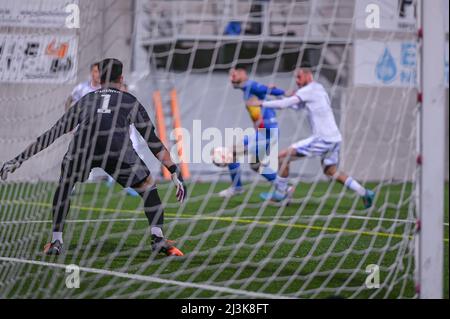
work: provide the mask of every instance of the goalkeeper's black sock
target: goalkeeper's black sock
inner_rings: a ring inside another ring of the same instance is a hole
[[[74,183],[67,180],[62,180],[59,184],[55,192],[53,199],[52,211],[53,219],[53,232],[62,232],[64,227],[65,220],[70,208],[70,192],[73,188]]]
[[[148,220],[149,226],[152,228],[162,228],[164,221],[164,213],[161,201],[158,193],[156,188],[152,188],[152,189],[139,193],[142,198],[143,198],[144,202],[144,211],[146,216]]]

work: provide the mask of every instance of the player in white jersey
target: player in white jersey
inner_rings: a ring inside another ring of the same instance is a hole
[[[90,79],[86,81],[79,83],[73,90],[71,94],[67,100],[65,106],[66,110],[70,108],[70,106],[77,102],[80,99],[87,94],[101,88],[100,81],[100,77],[99,72],[98,63],[93,63],[90,67]]]
[[[276,189],[272,192],[261,194],[261,198],[278,202],[288,199],[291,194],[289,194],[288,178],[290,162],[299,158],[317,156],[321,158],[323,170],[326,175],[344,185],[355,192],[360,195],[364,203],[365,208],[371,207],[375,196],[374,192],[363,187],[356,180],[337,169],[339,161],[339,153],[342,137],[338,128],[331,108],[329,96],[323,86],[319,83],[314,81],[312,71],[303,67],[296,72],[296,82],[299,88],[293,96],[279,100],[271,101],[249,101],[250,104],[258,103],[264,107],[275,108],[280,109],[291,108],[298,110],[303,109],[307,112],[308,119],[312,130],[312,134],[309,138],[296,142],[286,149],[280,152],[279,157],[280,168],[274,184]]]

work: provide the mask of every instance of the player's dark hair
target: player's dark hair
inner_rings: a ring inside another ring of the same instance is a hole
[[[99,62],[94,62],[96,63],[92,63],[90,66],[90,70],[92,71],[94,67],[98,67],[96,68],[100,69],[99,64]]]
[[[248,66],[244,64],[236,64],[234,67],[235,70],[241,70],[246,72],[247,74],[248,72]]]
[[[117,59],[112,58],[108,58],[99,62],[99,67],[101,83],[113,82],[117,82],[119,81],[122,74],[123,65],[122,62]]]

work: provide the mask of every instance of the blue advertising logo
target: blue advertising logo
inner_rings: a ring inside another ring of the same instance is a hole
[[[402,84],[409,86],[415,86],[417,83],[417,47],[416,43],[410,42],[405,42],[401,44],[401,62],[400,62],[402,69],[400,73],[400,80]]]
[[[383,55],[380,58],[376,66],[376,75],[379,80],[386,84],[392,82],[395,78],[397,74],[397,68],[394,57],[393,57],[388,48],[385,48]]]

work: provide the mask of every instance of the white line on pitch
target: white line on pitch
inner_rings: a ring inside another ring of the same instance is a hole
[[[79,266],[80,271],[124,278],[147,282],[151,282],[161,284],[165,284],[178,286],[188,288],[193,288],[207,290],[209,291],[226,293],[234,295],[242,295],[257,298],[263,298],[274,299],[272,298],[294,299],[289,297],[270,294],[249,291],[218,286],[213,285],[179,281],[159,278],[158,277],[141,275],[101,269]],[[33,260],[29,260],[17,258],[5,257],[0,257],[0,261],[35,265],[66,269],[67,265],[63,264],[45,262]]]

